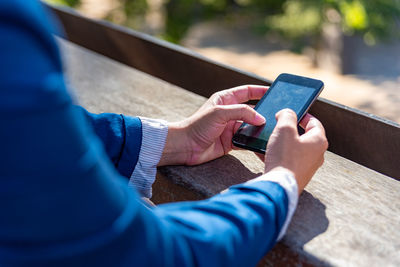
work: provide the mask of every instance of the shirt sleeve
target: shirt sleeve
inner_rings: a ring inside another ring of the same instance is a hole
[[[134,186],[139,193],[144,197],[151,198],[152,192],[152,185],[154,182],[157,170],[157,164],[159,163],[165,144],[168,132],[168,125],[166,121],[140,117],[142,124],[142,142],[138,161],[130,178],[129,185]]]
[[[288,212],[284,224],[279,233],[277,241],[281,240],[285,234],[288,227],[295,211],[297,206],[298,200],[298,186],[296,181],[292,174],[288,172],[282,171],[271,171],[247,182],[247,184],[252,184],[261,181],[267,181],[274,182],[278,184],[283,187],[285,191],[288,198]]]

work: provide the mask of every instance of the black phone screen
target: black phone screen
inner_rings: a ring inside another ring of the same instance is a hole
[[[316,80],[290,75],[290,79],[277,79],[256,106],[255,109],[266,118],[266,123],[261,126],[255,126],[243,123],[235,135],[233,141],[236,146],[238,142],[240,147],[242,147],[259,152],[264,152],[268,140],[277,122],[274,115],[279,111],[286,108],[292,109],[297,115],[299,121],[305,114],[311,104],[321,91],[323,86],[322,82],[318,81],[320,84],[315,82]],[[302,79],[297,83],[295,78]],[[308,84],[307,80],[312,80]]]

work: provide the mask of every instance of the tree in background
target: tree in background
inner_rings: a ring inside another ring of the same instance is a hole
[[[109,12],[105,19],[139,30],[146,30],[146,13],[151,12],[148,6],[154,6],[154,2],[160,2],[163,7],[160,11],[164,13],[163,17],[164,25],[161,32],[157,32],[158,36],[175,43],[179,43],[190,27],[195,23],[209,19],[239,19],[249,20],[256,33],[279,35],[291,44],[294,51],[301,52],[304,47],[311,47],[315,53],[315,62],[318,66],[318,52],[325,49],[324,54],[330,51],[338,57],[340,53],[344,35],[361,35],[366,44],[373,45],[380,41],[390,39],[398,39],[400,35],[400,0],[115,0],[119,4],[117,8]],[[47,0],[48,2],[68,5],[75,7],[83,0]]]
[[[400,0],[163,0],[166,7],[166,27],[165,38],[175,42],[179,41],[193,23],[218,16],[228,16],[232,14],[250,14],[258,31],[265,32],[277,32],[287,39],[300,43],[305,39],[321,35],[324,24],[338,24],[345,35],[361,34],[367,44],[372,45],[378,41],[392,37],[398,38],[400,34]],[[137,25],[141,23],[128,23],[138,17],[142,17],[147,11],[148,3],[153,0],[114,0],[119,2],[119,8],[125,13],[125,20],[121,23]],[[45,0],[53,4],[61,4],[76,7],[83,0]]]
[[[51,4],[60,5],[64,5],[72,7],[76,7],[80,2],[80,0],[44,0],[47,2]]]
[[[232,13],[253,14],[252,18],[258,29],[267,32],[277,32],[287,39],[300,43],[306,38],[320,36],[325,24],[338,24],[343,33],[348,35],[361,34],[367,44],[372,45],[378,41],[392,37],[399,38],[400,20],[400,0],[394,0],[196,0],[168,0],[167,5],[167,24],[176,29],[167,30],[167,36],[173,40],[179,40],[184,34],[190,24],[196,21],[209,18],[218,15],[228,15]]]
[[[185,34],[191,24],[206,19],[213,18],[217,16],[225,18],[237,14],[236,20],[241,18],[251,20],[254,29],[257,33],[279,35],[290,43],[293,51],[301,52],[306,47],[310,48],[315,65],[326,67],[333,71],[342,72],[342,58],[343,36],[352,36],[357,35],[361,36],[367,45],[374,45],[380,41],[400,38],[400,0],[168,0],[166,21],[167,25],[164,37],[169,41],[178,42]]]
[[[285,38],[297,40],[304,38],[304,36],[320,36],[325,24],[338,24],[344,34],[352,35],[357,33],[363,35],[364,40],[367,44],[372,45],[378,40],[386,39],[392,36],[398,38],[400,26],[400,0],[306,0],[302,1],[296,0],[281,1],[281,10],[265,17],[264,26],[266,30],[271,30],[280,32]],[[269,2],[267,1],[253,1],[256,2]],[[252,5],[251,0],[247,5]]]

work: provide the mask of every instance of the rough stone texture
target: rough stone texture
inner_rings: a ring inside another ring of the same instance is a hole
[[[301,196],[297,210],[285,238],[260,262],[259,266],[293,265],[376,266],[400,266],[400,182],[331,153],[327,151],[325,163],[315,176]],[[204,102],[204,98],[76,46],[64,41],[60,41],[65,60],[69,83],[75,88],[80,103],[93,112],[112,112],[160,118],[175,121],[191,114]],[[234,151],[229,155],[203,165],[191,167],[183,166],[164,167],[159,171],[154,188],[155,195],[161,195],[152,199],[157,203],[170,201],[198,199],[211,196],[233,184],[243,182],[260,174],[263,169],[263,164],[252,152],[242,151]]]

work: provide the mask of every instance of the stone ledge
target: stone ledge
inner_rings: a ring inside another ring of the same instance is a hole
[[[260,266],[279,265],[305,265],[400,266],[400,258],[400,182],[331,153],[327,151],[325,163],[312,180],[300,198],[299,205],[285,238],[260,262]],[[60,41],[65,59],[69,82],[75,89],[81,104],[93,112],[112,112],[160,118],[175,121],[190,115],[204,102],[205,98],[108,59],[64,41]],[[160,169],[157,182],[154,186],[154,193],[163,197],[153,198],[157,202],[200,199],[211,196],[231,185],[245,181],[258,175],[263,169],[263,163],[249,151],[234,151],[229,155],[200,166],[168,166]]]

